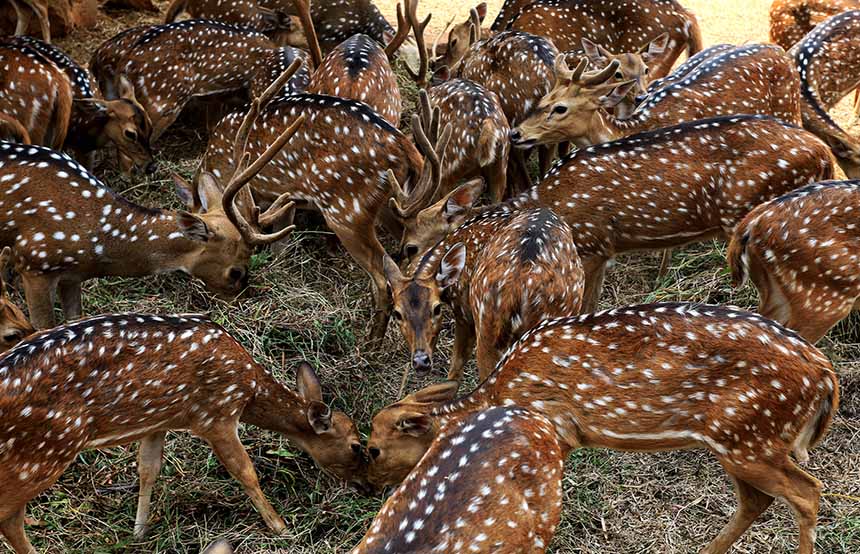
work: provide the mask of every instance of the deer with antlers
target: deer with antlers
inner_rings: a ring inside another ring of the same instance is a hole
[[[271,531],[283,533],[287,526],[262,493],[254,467],[238,436],[238,424],[242,422],[279,432],[312,456],[320,466],[343,479],[361,481],[365,457],[355,425],[344,413],[332,411],[322,400],[321,386],[312,368],[304,362],[296,370],[297,391],[290,390],[264,368],[225,330],[201,315],[161,316],[138,314],[121,314],[94,317],[36,334],[0,358],[0,418],[5,424],[0,432],[0,483],[6,484],[0,492],[0,530],[17,554],[35,553],[24,532],[25,505],[52,485],[83,450],[140,442],[138,469],[141,478],[134,534],[141,538],[146,532],[152,493],[161,465],[167,431],[186,429],[208,442],[224,467],[238,480]]]
[[[73,98],[64,148],[73,152],[76,159],[84,160],[89,168],[93,165],[92,154],[110,143],[117,147],[121,169],[127,172],[136,165],[151,173],[155,168],[149,141],[151,126],[148,116],[136,99],[133,87],[126,77],[121,76],[118,85],[119,97],[115,100],[104,100],[95,87],[89,73],[60,49],[32,37],[0,38],[2,46],[19,50],[44,64],[53,64],[64,72],[71,86]]]
[[[804,126],[830,145],[836,158],[848,178],[860,177],[860,141],[846,132],[827,113],[845,96],[860,85],[860,72],[856,69],[860,61],[860,9],[837,15],[823,22],[793,47],[789,53],[795,62],[800,75],[801,111]]]
[[[760,297],[759,312],[795,330],[809,341],[816,342],[841,320],[860,307],[860,285],[856,276],[857,259],[860,254],[860,235],[856,221],[856,213],[860,206],[860,181],[826,181],[801,188],[759,206],[748,214],[736,227],[727,254],[734,284],[741,287],[748,279],[755,285]]]
[[[520,553],[544,553],[553,536],[562,510],[562,482],[564,458],[552,423],[539,414],[516,407],[491,407],[467,415],[442,427],[426,454],[405,481],[385,503],[359,545],[350,554],[382,554],[386,552],[413,552],[419,546],[429,552]]]
[[[668,303],[625,307],[581,316],[547,320],[528,332],[508,352],[493,373],[468,395],[456,400],[457,383],[433,385],[383,409],[374,416],[368,451],[370,455],[369,481],[376,486],[400,482],[428,450],[442,428],[491,406],[518,406],[542,415],[552,422],[565,459],[571,449],[586,447],[647,452],[696,448],[711,451],[734,482],[739,506],[735,516],[701,552],[709,554],[724,554],[777,497],[791,506],[799,529],[799,554],[812,554],[821,483],[798,467],[791,454],[802,463],[808,460],[809,450],[822,440],[838,407],[838,379],[827,357],[795,333],[759,315],[728,307]]]
[[[200,188],[201,213],[145,208],[117,195],[71,158],[45,148],[0,143],[0,206],[7,214],[7,222],[0,227],[0,246],[12,247],[16,269],[21,275],[32,321],[37,328],[46,328],[54,325],[53,294],[58,288],[66,319],[79,318],[81,311],[81,281],[106,275],[139,276],[180,270],[202,279],[209,287],[222,294],[234,296],[246,287],[252,246],[284,238],[291,228],[269,235],[260,232],[260,221],[271,222],[286,217],[290,206],[284,201],[276,201],[270,210],[261,215],[255,209],[248,218],[237,212],[234,199],[241,190],[282,148],[303,122],[300,116],[249,165],[249,157],[244,150],[250,127],[264,105],[291,74],[287,71],[263,96],[253,102],[236,137],[233,152],[236,162],[223,192],[206,181]]]
[[[435,226],[439,233],[425,231],[424,238],[430,241],[418,247],[413,241],[405,249],[413,263],[405,277],[391,258],[385,258],[385,271],[394,306],[394,316],[411,350],[411,366],[417,373],[431,370],[433,350],[440,330],[443,304],[451,304],[455,315],[455,341],[448,378],[461,382],[465,364],[475,346],[480,380],[489,375],[503,354],[522,334],[545,318],[579,312],[583,293],[583,273],[571,228],[548,208],[516,211],[504,206],[487,210],[468,220],[466,206],[480,194],[480,184],[472,182],[462,186],[433,206],[422,211],[422,217],[446,223]]]
[[[787,51],[823,21],[835,15],[851,10],[860,9],[860,0],[774,0],[769,11],[770,33],[771,41],[777,44]]]
[[[4,247],[0,253],[0,354],[13,347],[23,339],[36,332],[25,315],[10,298],[7,289],[3,274],[12,259],[12,250],[8,247]]]

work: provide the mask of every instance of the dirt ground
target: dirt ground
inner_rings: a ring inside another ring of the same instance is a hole
[[[271,536],[239,486],[218,463],[205,443],[183,433],[168,434],[164,467],[154,493],[151,532],[145,540],[135,541],[131,536],[136,502],[135,446],[83,452],[55,486],[31,503],[29,534],[40,552],[97,552],[196,553],[210,541],[224,536],[242,553],[330,554],[347,552],[364,533],[384,499],[365,497],[320,473],[306,455],[275,434],[248,427],[242,430],[243,441],[255,462],[264,491],[288,523],[285,536]],[[293,234],[289,247],[277,256],[265,249],[253,257],[251,296],[236,305],[213,299],[199,283],[177,274],[143,279],[101,279],[84,285],[84,314],[122,311],[207,313],[237,337],[264,364],[288,381],[298,360],[308,359],[317,367],[331,405],[350,413],[366,434],[372,414],[395,398],[408,357],[402,340],[392,326],[381,350],[371,353],[364,348],[369,311],[367,277],[342,250],[329,252],[325,229],[309,223]],[[565,477],[565,511],[551,553],[679,554],[699,551],[731,516],[735,502],[731,485],[713,458],[704,452],[637,454],[583,449],[570,457]],[[828,438],[815,450],[805,468],[824,482],[817,551],[828,554],[857,554],[860,547],[860,318],[852,318],[836,328],[820,345],[837,364],[844,400]],[[725,245],[710,242],[676,252],[670,274],[655,287],[658,255],[624,256],[610,272],[601,303],[605,307],[664,300],[685,300],[756,307],[757,297],[753,289],[732,290],[725,267]],[[205,146],[206,129],[181,123],[156,145],[161,168],[154,176],[122,178],[107,160],[96,172],[111,186],[145,205],[178,207],[168,172],[192,173]],[[766,40],[769,0],[681,0],[698,14],[707,45],[719,42],[746,43]],[[757,521],[733,550],[737,554],[793,553],[798,535],[789,510],[777,504]],[[155,22],[160,17],[113,10],[104,14],[99,28],[75,34],[59,43],[83,63],[101,41],[134,24]],[[433,37],[451,15],[466,18],[468,4],[446,0],[421,0],[420,13],[434,12]],[[411,380],[410,389],[443,377],[452,335],[450,324],[443,333],[433,375],[424,381]],[[393,20],[395,0],[381,0],[383,11]],[[837,109],[839,120],[848,123],[847,100]],[[502,0],[491,0],[489,19],[493,18]],[[167,2],[156,2],[164,12]],[[466,375],[476,373],[471,363]]]

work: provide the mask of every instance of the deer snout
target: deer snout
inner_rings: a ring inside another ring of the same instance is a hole
[[[537,141],[534,139],[525,139],[522,132],[519,128],[513,128],[510,133],[510,139],[512,143],[515,147],[522,148],[528,148],[532,146]]]
[[[413,354],[412,363],[413,370],[420,373],[427,373],[432,367],[432,360],[429,354],[423,350],[418,350]]]

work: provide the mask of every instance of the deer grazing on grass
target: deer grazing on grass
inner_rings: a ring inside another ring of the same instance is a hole
[[[181,270],[201,279],[212,289],[224,295],[235,296],[246,287],[251,250],[254,246],[281,239],[291,231],[290,226],[272,234],[262,234],[260,225],[270,225],[286,217],[290,207],[282,198],[262,215],[255,209],[247,218],[237,211],[234,200],[243,187],[279,152],[304,120],[300,116],[248,166],[245,148],[250,126],[268,100],[290,75],[287,71],[263,96],[253,102],[235,136],[232,153],[237,162],[226,179],[227,187],[223,192],[206,183],[199,189],[200,213],[147,208],[133,203],[114,193],[79,164],[67,156],[44,148],[0,143],[0,208],[8,218],[0,228],[0,245],[13,248],[16,270],[21,274],[32,322],[39,329],[54,326],[53,297],[58,287],[65,317],[73,320],[81,315],[81,282],[95,276],[139,276]],[[184,196],[188,205],[194,203],[189,195]]]
[[[346,480],[360,480],[365,459],[356,428],[346,414],[332,411],[322,400],[320,384],[312,368],[304,362],[296,369],[297,393],[282,385],[222,328],[202,316],[163,316],[127,314],[98,316],[37,334],[0,358],[0,460],[0,530],[17,554],[35,553],[24,532],[25,504],[50,487],[83,450],[140,442],[138,461],[140,486],[134,535],[141,538],[146,532],[152,493],[161,465],[166,431],[187,429],[210,444],[220,462],[243,487],[270,530],[282,534],[287,526],[261,492],[254,467],[238,436],[238,423],[243,422],[281,433],[313,457],[321,467]]]
[[[846,11],[860,9],[860,0],[774,0],[769,13],[771,41],[777,44],[787,51],[824,20]]]
[[[846,132],[828,115],[828,111],[836,105],[846,94],[860,86],[860,34],[860,9],[837,15],[823,22],[794,46],[790,52],[799,72],[801,85],[801,109],[803,125],[830,145],[836,158],[846,175],[851,178],[860,177],[860,141]]]
[[[516,407],[491,407],[467,415],[443,427],[425,455],[406,480],[385,503],[361,542],[350,554],[381,554],[389,552],[411,552],[536,553],[545,552],[560,520],[564,458],[553,425],[541,415]]]
[[[4,352],[15,345],[35,331],[25,315],[10,298],[8,293],[3,275],[11,260],[12,252],[8,246],[0,250],[0,353]]]
[[[57,47],[31,37],[14,37],[0,40],[5,47],[14,48],[45,64],[52,63],[65,73],[71,86],[73,97],[70,119],[63,147],[73,152],[76,159],[85,161],[88,167],[92,166],[92,154],[110,143],[117,147],[121,169],[127,172],[135,165],[152,172],[155,168],[149,143],[151,124],[143,108],[136,100],[133,87],[126,77],[120,76],[118,84],[118,98],[114,100],[105,100],[101,98],[88,72]]]
[[[860,309],[860,283],[857,276],[857,261],[860,256],[860,232],[856,221],[860,203],[860,181],[826,181],[798,189],[754,208],[736,227],[727,253],[734,285],[739,286],[749,279],[756,286],[760,297],[759,312],[793,329],[811,342],[816,342],[853,310]]]
[[[50,25],[48,7],[48,0],[9,0],[16,14],[17,20],[15,32],[15,36],[21,36],[26,34],[29,28],[33,15],[37,20],[42,38],[45,42],[50,43],[51,39]]]
[[[710,450],[734,482],[740,508],[718,536],[701,551],[708,554],[723,554],[777,497],[790,505],[799,528],[799,554],[812,554],[821,484],[792,461],[807,462],[809,450],[822,440],[838,407],[838,382],[829,359],[795,333],[758,315],[732,308],[680,303],[666,303],[625,307],[581,316],[548,320],[529,331],[508,352],[491,375],[471,393],[455,401],[456,382],[430,386],[376,413],[369,443],[369,483],[379,486],[400,482],[425,453],[443,428],[491,406],[519,406],[543,415],[553,423],[565,459],[571,449],[585,447],[649,452],[694,448]]]
[[[194,19],[203,19],[212,20],[247,28],[266,35],[278,44],[304,48],[308,46],[307,39],[302,30],[301,23],[297,16],[290,16],[279,10],[274,10],[264,7],[256,0],[233,0],[226,2],[219,0],[173,0],[167,9],[164,24],[174,23],[184,12]]]
[[[606,264],[617,254],[634,251],[672,248],[715,237],[730,237],[734,226],[752,209],[760,203],[812,182],[832,178],[834,162],[827,145],[809,132],[767,116],[744,115],[693,121],[573,151],[556,163],[539,184],[511,202],[518,208],[544,206],[553,210],[573,228],[575,241],[585,272],[584,312],[596,309]]]
[[[481,193],[475,182],[462,186],[433,206],[422,211],[424,238],[432,238],[432,242],[407,246],[407,253],[419,252],[405,277],[391,258],[385,258],[385,271],[394,306],[394,316],[411,350],[411,364],[414,371],[425,372],[431,369],[433,351],[442,323],[442,304],[450,304],[454,310],[456,326],[455,342],[448,376],[450,380],[461,381],[465,364],[475,346],[480,380],[489,375],[502,355],[520,336],[542,320],[554,316],[579,313],[583,292],[583,272],[570,227],[548,208],[514,211],[506,207],[487,210],[467,220],[467,206]]]

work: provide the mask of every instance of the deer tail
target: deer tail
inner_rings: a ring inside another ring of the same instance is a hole
[[[0,139],[13,141],[28,145],[32,143],[28,132],[18,120],[4,114],[0,114]]]
[[[173,23],[179,16],[182,13],[187,9],[188,0],[173,0],[168,7],[165,17],[165,24]]]
[[[56,150],[61,150],[65,142],[70,124],[73,101],[73,93],[70,82],[66,79],[61,79],[61,83],[58,87],[49,125],[53,139],[50,146]]]
[[[498,147],[501,138],[494,122],[491,118],[486,118],[483,123],[481,129],[478,139],[478,160],[481,167],[486,167],[494,162],[498,154]]]
[[[806,462],[809,457],[808,451],[820,442],[826,433],[832,421],[834,413],[838,410],[839,392],[837,379],[834,371],[828,370],[825,374],[828,389],[827,393],[821,401],[814,415],[805,425],[795,440],[792,449],[799,462]]]
[[[727,250],[727,259],[731,274],[733,287],[740,287],[744,285],[749,277],[750,271],[748,245],[751,234],[751,225],[747,225],[747,219],[738,224],[733,234]]]

